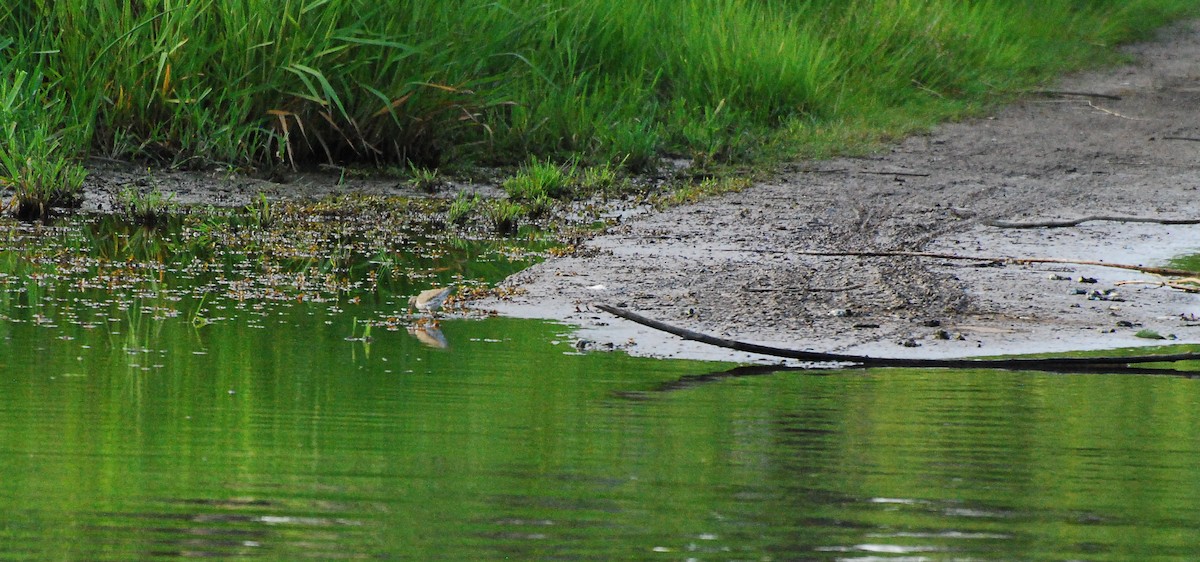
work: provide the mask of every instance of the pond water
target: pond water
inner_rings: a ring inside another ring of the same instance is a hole
[[[0,251],[6,269],[0,308],[0,560],[122,560],[191,557],[225,559],[616,560],[1140,560],[1194,558],[1200,546],[1200,381],[1178,376],[1091,375],[935,370],[771,372],[720,364],[640,359],[613,353],[575,354],[566,326],[505,318],[445,319],[420,331],[403,314],[405,292],[369,286],[324,292],[279,282],[284,298],[264,289],[270,277],[234,278],[224,266],[201,271],[167,263],[160,272],[96,275],[100,264],[29,252],[36,239]],[[50,234],[62,241],[78,234],[77,226]],[[498,259],[498,271],[521,264]]]

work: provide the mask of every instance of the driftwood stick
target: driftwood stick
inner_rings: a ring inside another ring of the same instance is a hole
[[[1189,141],[1200,142],[1200,138],[1193,137],[1175,136],[1164,136],[1160,139],[1167,140],[1174,140]]]
[[[1200,353],[1188,353],[1118,357],[995,359],[933,359],[889,358],[793,350],[721,338],[677,327],[639,315],[628,310],[597,302],[596,308],[627,320],[689,340],[733,350],[811,362],[867,367],[979,368],[1056,371],[1082,371],[1111,370],[1132,364],[1200,360]]]
[[[951,260],[974,261],[984,261],[1019,264],[1052,263],[1097,266],[1139,271],[1145,273],[1168,276],[1180,276],[1189,277],[1197,275],[1195,271],[1171,268],[1113,263],[1089,260],[1080,260],[1061,258],[1021,258],[974,256],[966,256],[954,254],[931,252],[899,251],[811,251],[797,250],[788,252],[780,251],[778,252],[799,255],[834,257],[919,257]]]
[[[1077,219],[1056,221],[1013,222],[996,220],[982,221],[985,225],[999,228],[1016,229],[1056,228],[1076,226],[1086,222],[1099,221],[1143,223],[1150,223],[1168,225],[1189,225],[1200,224],[1200,219],[1171,219],[1093,215]]]
[[[891,251],[846,252],[814,250],[796,250],[792,251],[777,250],[773,252],[802,256],[846,257],[920,257],[942,259],[953,259],[957,261],[1011,263],[1025,265],[1033,263],[1065,263],[1075,265],[1095,265],[1106,268],[1127,269],[1149,274],[1189,277],[1196,275],[1195,271],[1171,268],[1157,268],[1150,265],[1136,265],[1125,263],[1096,262],[1089,259],[1045,258],[1019,258],[984,256],[960,256],[955,253]]]

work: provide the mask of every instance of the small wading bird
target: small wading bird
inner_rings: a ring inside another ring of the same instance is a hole
[[[414,308],[420,312],[431,313],[435,312],[440,309],[444,302],[450,294],[452,289],[451,287],[446,287],[442,288],[436,288],[423,291],[415,296],[411,297],[409,301],[409,309]]]

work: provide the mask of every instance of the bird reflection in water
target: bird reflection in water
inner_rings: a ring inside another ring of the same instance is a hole
[[[430,322],[419,322],[415,324],[407,327],[407,332],[425,346],[441,349],[445,349],[449,347],[448,341],[436,323]]]

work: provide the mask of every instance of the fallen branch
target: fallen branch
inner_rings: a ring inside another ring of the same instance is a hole
[[[1175,136],[1164,136],[1160,139],[1167,140],[1174,140],[1189,141],[1200,142],[1200,138],[1193,137]]]
[[[836,257],[919,257],[951,260],[978,261],[1021,264],[1050,263],[1097,266],[1139,271],[1145,273],[1168,276],[1178,276],[1189,277],[1197,275],[1195,271],[1171,268],[1113,263],[1089,260],[1080,260],[1060,258],[1020,258],[973,256],[964,256],[954,254],[931,252],[897,251],[812,251],[797,250],[793,251],[775,251],[797,255]]]
[[[858,355],[815,352],[787,349],[721,338],[677,327],[639,315],[633,312],[598,302],[596,308],[627,320],[689,340],[738,351],[818,363],[833,363],[839,366],[884,367],[953,368],[977,368],[1079,372],[1117,369],[1134,364],[1200,360],[1200,353],[1185,353],[1120,357],[1038,358],[1010,359],[926,359],[874,357]]]
[[[1077,219],[1056,221],[1012,222],[995,220],[983,221],[985,225],[999,228],[1014,229],[1055,228],[1076,226],[1085,222],[1098,221],[1142,223],[1149,223],[1167,225],[1189,225],[1200,224],[1200,219],[1171,219],[1093,215]]]

